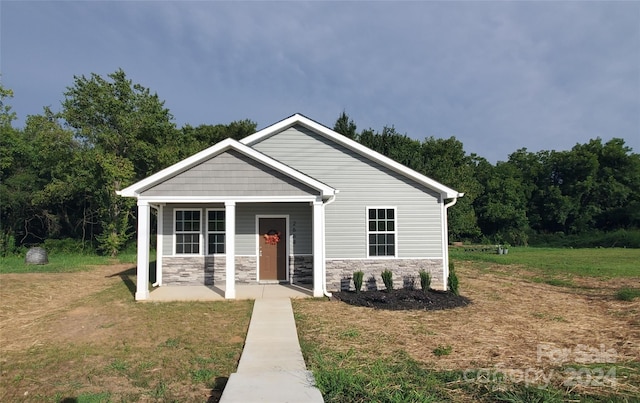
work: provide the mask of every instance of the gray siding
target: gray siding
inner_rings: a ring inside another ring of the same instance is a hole
[[[155,186],[148,189],[141,194],[144,196],[282,196],[317,195],[318,191],[303,184],[234,150],[230,150],[214,157]]]
[[[441,228],[439,194],[427,188],[417,184],[378,164],[301,126],[294,126],[253,145],[252,147],[339,190],[335,202],[326,207],[326,246],[327,258],[366,258],[366,206],[397,206],[397,234],[398,258],[411,258],[442,257]]]
[[[272,215],[289,216],[289,254],[294,255],[306,255],[312,253],[312,207],[307,203],[236,203],[236,255],[255,256],[256,252],[256,215]],[[204,219],[206,209],[224,209],[224,204],[167,204],[163,210],[163,255],[168,256],[173,255],[174,229],[175,209],[198,209],[202,211],[202,215]],[[203,237],[206,230],[202,222],[202,231]]]

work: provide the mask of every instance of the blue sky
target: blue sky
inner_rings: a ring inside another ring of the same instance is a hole
[[[385,125],[416,139],[456,136],[467,150],[493,161],[506,160],[509,154],[523,146],[531,150],[565,150],[594,138],[622,137],[636,153],[640,152],[640,2],[352,2],[74,1],[1,1],[0,69],[3,85],[16,93],[10,102],[21,126],[26,115],[39,114],[46,105],[58,111],[66,88],[73,85],[73,75],[108,74],[122,68],[129,78],[157,93],[174,116],[177,125],[219,124],[247,118],[264,127],[299,112],[331,128],[344,109],[361,130],[371,128],[380,132]]]

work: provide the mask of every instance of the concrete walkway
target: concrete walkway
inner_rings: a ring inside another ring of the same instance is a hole
[[[268,299],[256,299],[245,344],[236,373],[231,374],[221,397],[220,403],[242,403],[263,402],[278,403],[285,402],[300,403],[304,402],[315,403],[323,402],[322,395],[315,385],[312,373],[306,369],[300,348],[290,298],[270,298]]]

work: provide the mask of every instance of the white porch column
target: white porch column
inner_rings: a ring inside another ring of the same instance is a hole
[[[157,231],[156,236],[157,240],[156,249],[156,282],[158,286],[162,286],[162,267],[163,245],[163,217],[164,205],[160,203],[157,208]]]
[[[148,202],[139,200],[137,204],[138,206],[138,210],[137,247],[137,285],[135,297],[136,300],[145,300],[149,298],[148,280],[149,260],[149,251],[150,241],[149,237],[150,225],[150,206]]]
[[[233,201],[227,201],[225,204],[225,243],[226,265],[226,276],[225,299],[235,299],[236,296],[235,287],[235,219],[236,203]]]
[[[313,204],[313,297],[323,297],[323,292],[322,288],[323,282],[323,268],[325,263],[323,229],[324,225],[323,214],[323,201],[315,201]]]

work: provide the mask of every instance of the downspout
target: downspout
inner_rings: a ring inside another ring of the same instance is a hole
[[[322,274],[322,287],[323,293],[326,297],[331,298],[332,294],[327,291],[326,282],[326,246],[325,223],[325,207],[330,204],[334,202],[336,198],[335,194],[329,198],[327,202],[323,204],[322,213],[322,220],[323,224],[322,229],[323,251]],[[338,193],[337,189],[335,193]]]
[[[452,201],[444,205],[444,240],[443,245],[444,243],[443,258],[444,256],[443,263],[444,267],[443,268],[448,274],[449,266],[449,262],[448,239],[448,209],[456,204],[459,197],[463,197],[465,193],[458,193],[453,199]],[[448,287],[448,284],[446,284],[448,276],[444,279],[445,287],[446,291]]]

